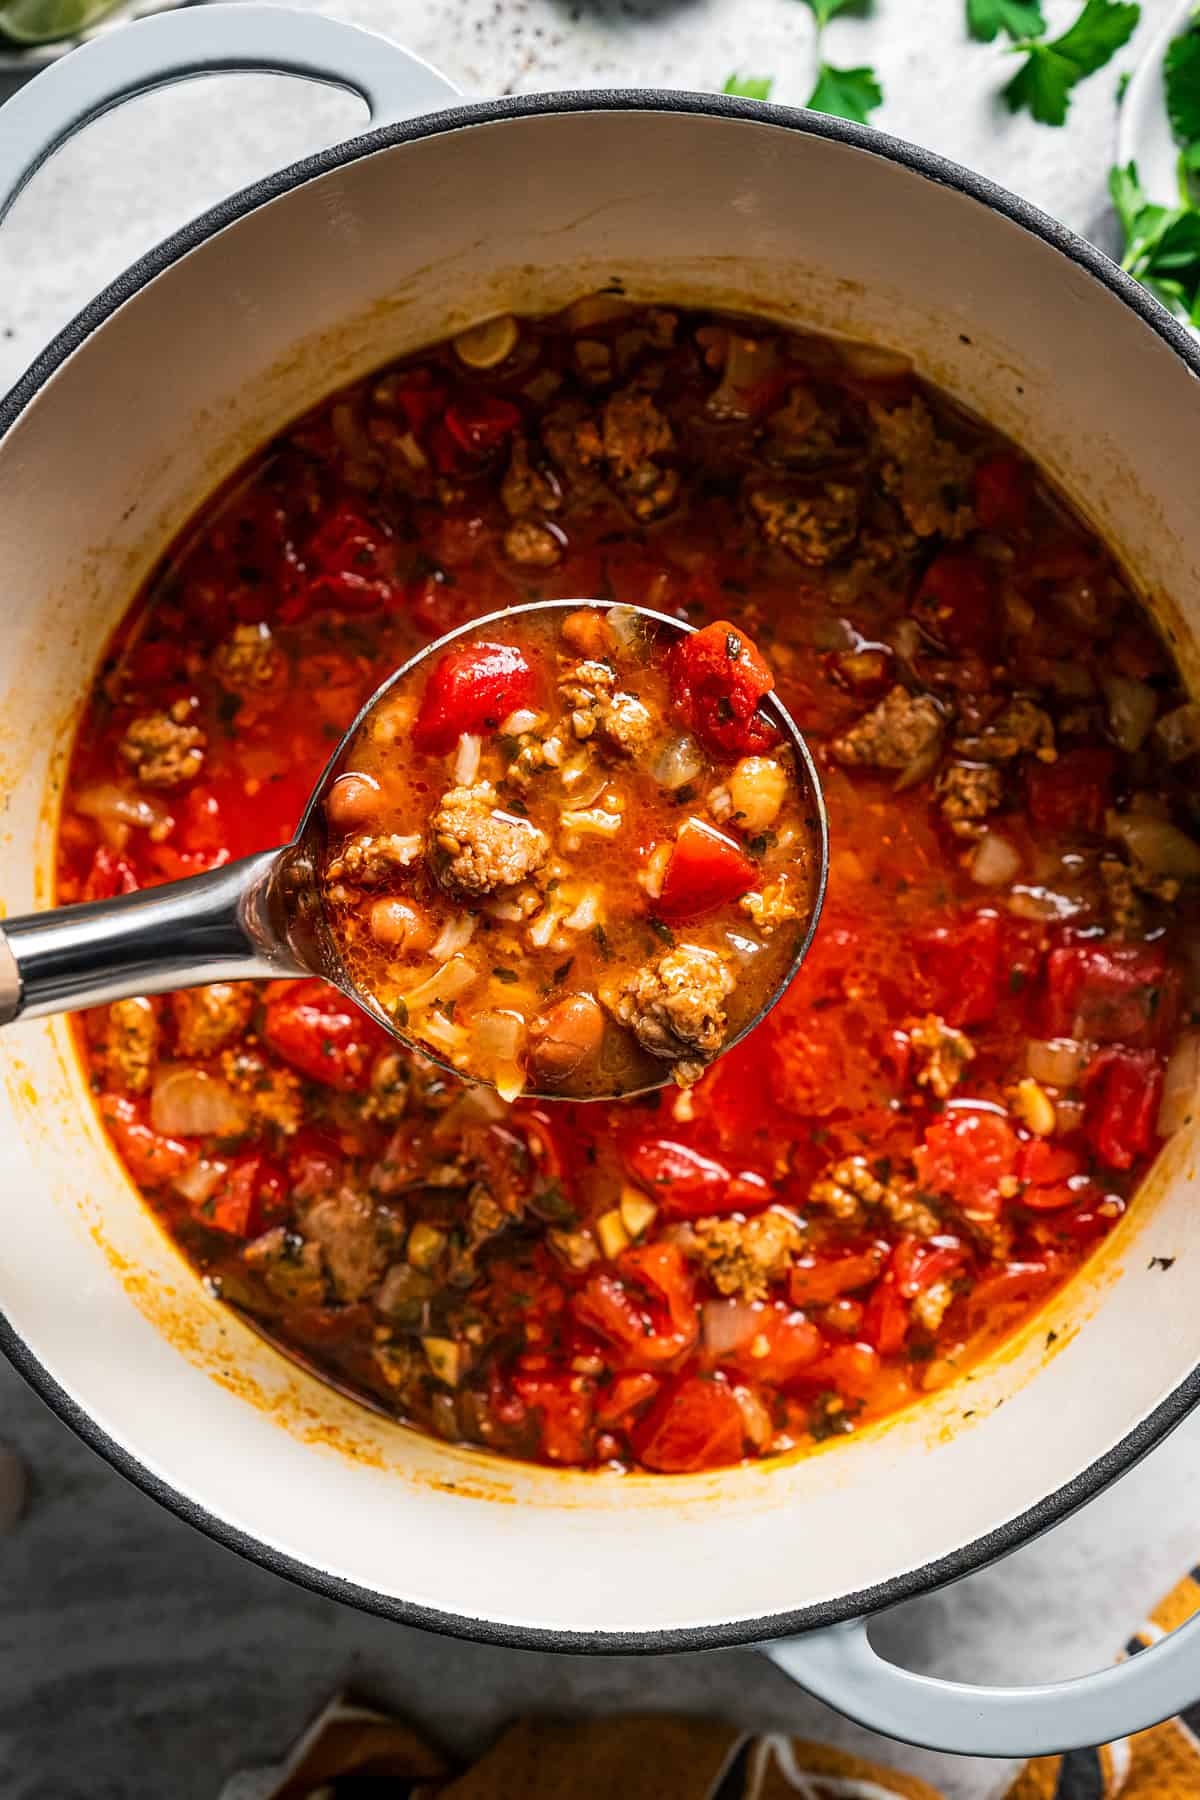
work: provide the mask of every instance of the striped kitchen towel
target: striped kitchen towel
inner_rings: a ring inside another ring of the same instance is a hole
[[[568,1722],[531,1718],[515,1721],[471,1767],[461,1768],[407,1724],[341,1696],[330,1704],[280,1765],[236,1774],[223,1789],[219,1800],[381,1800],[798,1800],[943,1800],[927,1782],[835,1748],[778,1735],[752,1736],[716,1721],[673,1716],[629,1717]],[[1109,1745],[1031,1761],[1007,1789],[1005,1800],[1200,1800],[1200,1700],[1195,1708],[1153,1729]],[[1124,1649],[1133,1655],[1200,1610],[1199,1569],[1175,1586]]]

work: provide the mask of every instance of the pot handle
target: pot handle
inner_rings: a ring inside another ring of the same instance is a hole
[[[373,32],[311,12],[259,4],[239,3],[208,5],[157,15],[101,33],[40,72],[0,108],[0,221],[37,168],[79,130],[128,98],[180,81],[211,73],[270,72],[298,76],[352,90],[366,102],[375,126],[452,104],[460,98],[457,88],[424,61]]]
[[[1157,1643],[1119,1663],[1075,1679],[1027,1687],[981,1687],[914,1673],[881,1657],[869,1642],[869,1621],[857,1620],[796,1638],[757,1646],[761,1652],[808,1692],[867,1728],[905,1742],[942,1752],[972,1756],[1029,1757],[1112,1742],[1148,1728],[1194,1704],[1200,1694],[1200,1615],[1195,1616]]]

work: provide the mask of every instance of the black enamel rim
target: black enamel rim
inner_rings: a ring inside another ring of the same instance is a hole
[[[497,1646],[563,1653],[614,1654],[685,1652],[761,1643],[861,1617],[969,1575],[1066,1519],[1159,1444],[1200,1401],[1199,1367],[1112,1449],[1064,1486],[1000,1527],[945,1556],[872,1587],[799,1609],[698,1627],[603,1633],[553,1630],[498,1622],[416,1605],[350,1582],[280,1552],[213,1515],[167,1483],[111,1437],[64,1390],[0,1313],[0,1348],[36,1392],[78,1436],[134,1485],[210,1538],[272,1572],[325,1597],[411,1626]],[[1178,356],[1185,370],[1200,378],[1200,347],[1181,324],[1101,251],[1035,207],[966,168],[880,132],[827,116],[728,96],[652,90],[601,90],[517,97],[466,105],[368,132],[279,171],[218,205],[147,253],[90,303],[48,346],[0,404],[1,440],[52,375],[112,313],[165,270],[222,229],[302,183],[383,149],[481,124],[545,114],[617,111],[685,114],[740,120],[831,140],[894,163],[977,202],[1045,242],[1124,303]]]

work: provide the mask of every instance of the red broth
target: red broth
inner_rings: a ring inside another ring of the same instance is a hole
[[[79,726],[61,818],[59,899],[103,896],[197,871],[287,838],[331,748],[377,683],[431,637],[517,601],[578,596],[644,604],[701,625],[735,618],[764,653],[821,766],[833,843],[828,902],[810,957],[775,1012],[693,1086],[608,1105],[506,1103],[399,1049],[363,1015],[318,982],[231,985],[118,1004],[83,1019],[79,1044],[115,1148],[158,1216],[221,1295],[330,1377],[420,1428],[538,1462],[687,1472],[842,1434],[954,1378],[1074,1274],[1130,1203],[1162,1136],[1187,1113],[1195,1059],[1198,714],[1122,569],[1025,456],[884,354],[741,319],[632,308],[604,295],[551,319],[502,324],[401,361],[327,400],[265,448],[180,536],[114,638]]]
[[[631,1095],[672,1077],[684,1088],[764,1011],[790,974],[811,922],[821,853],[816,801],[779,726],[761,709],[774,677],[753,644],[727,620],[689,636],[628,608],[551,609],[513,613],[457,639],[430,664],[385,694],[356,731],[323,807],[327,839],[320,872],[325,915],[347,973],[402,1030],[465,1076],[492,1083],[510,1103],[528,1087],[557,1098]]]

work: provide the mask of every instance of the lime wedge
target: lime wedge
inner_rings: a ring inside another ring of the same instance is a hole
[[[118,4],[121,0],[0,0],[0,33],[15,42],[27,45],[39,45],[74,37],[95,23]]]

